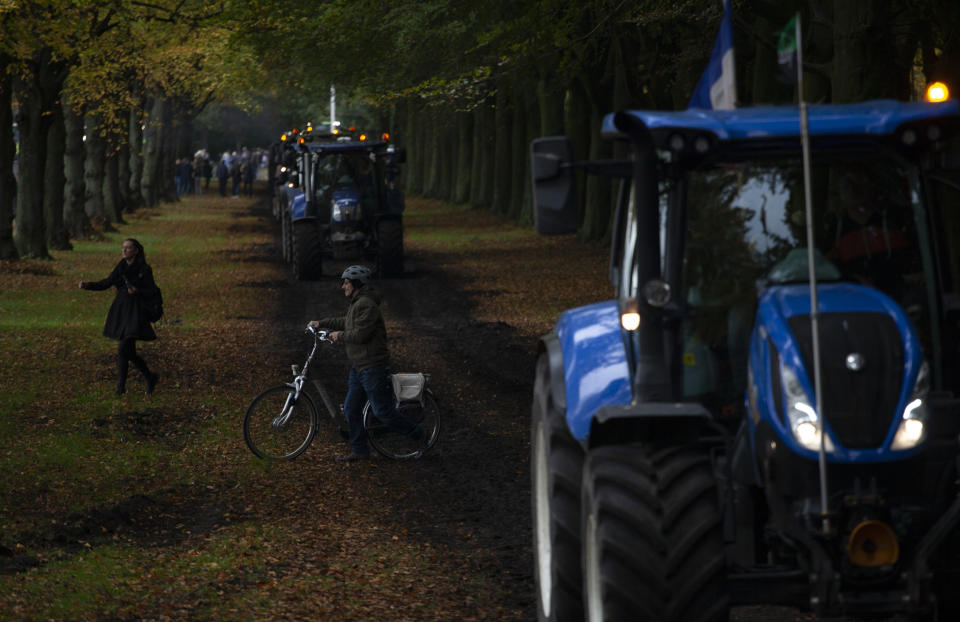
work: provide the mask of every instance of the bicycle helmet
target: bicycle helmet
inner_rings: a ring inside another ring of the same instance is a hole
[[[345,269],[341,276],[341,279],[348,279],[357,281],[362,285],[366,285],[370,279],[371,271],[366,267],[358,265],[354,265]]]

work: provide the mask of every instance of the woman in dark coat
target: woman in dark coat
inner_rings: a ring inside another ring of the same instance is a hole
[[[146,363],[136,352],[135,340],[151,341],[156,339],[156,334],[141,308],[143,296],[152,294],[156,287],[151,267],[146,263],[144,249],[136,239],[128,238],[122,244],[122,258],[107,278],[99,281],[80,281],[79,288],[96,291],[116,287],[116,295],[108,312],[103,332],[105,336],[119,341],[117,360],[118,378],[115,392],[118,396],[124,393],[129,363],[133,363],[146,380],[146,393],[152,393],[158,381],[158,375],[150,371]]]

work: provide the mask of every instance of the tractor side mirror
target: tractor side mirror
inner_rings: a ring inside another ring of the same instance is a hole
[[[402,147],[396,149],[394,153],[394,164],[404,164],[406,161],[406,148]]]
[[[574,233],[577,229],[577,196],[575,180],[572,168],[572,147],[569,138],[561,136],[536,139],[531,143],[531,172],[535,213],[535,225],[537,232],[546,235],[553,235]]]

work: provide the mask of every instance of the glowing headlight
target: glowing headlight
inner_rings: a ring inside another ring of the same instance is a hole
[[[891,446],[892,450],[904,450],[913,448],[922,442],[926,436],[926,428],[925,424],[927,419],[926,398],[929,391],[929,366],[925,361],[919,370],[910,401],[905,408]]]
[[[632,331],[637,330],[641,321],[639,313],[635,312],[628,312],[621,315],[621,324],[624,329],[628,331]]]
[[[806,449],[813,451],[819,451],[821,442],[820,435],[819,418],[814,408],[810,406],[810,401],[796,375],[789,367],[781,364],[780,369],[782,384],[786,398],[786,411],[790,430],[797,442]],[[828,435],[823,443],[827,452],[833,451],[834,447]]]
[[[620,307],[620,314],[621,324],[624,329],[628,331],[633,331],[637,329],[642,321],[638,311],[638,303],[636,298],[629,298],[622,301]]]

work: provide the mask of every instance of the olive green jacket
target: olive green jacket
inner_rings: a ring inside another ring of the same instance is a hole
[[[382,297],[379,291],[368,285],[362,287],[350,302],[345,316],[321,318],[318,322],[321,328],[343,331],[339,339],[345,346],[345,352],[351,364],[359,371],[378,365],[389,363],[389,354],[385,324],[379,307]]]

